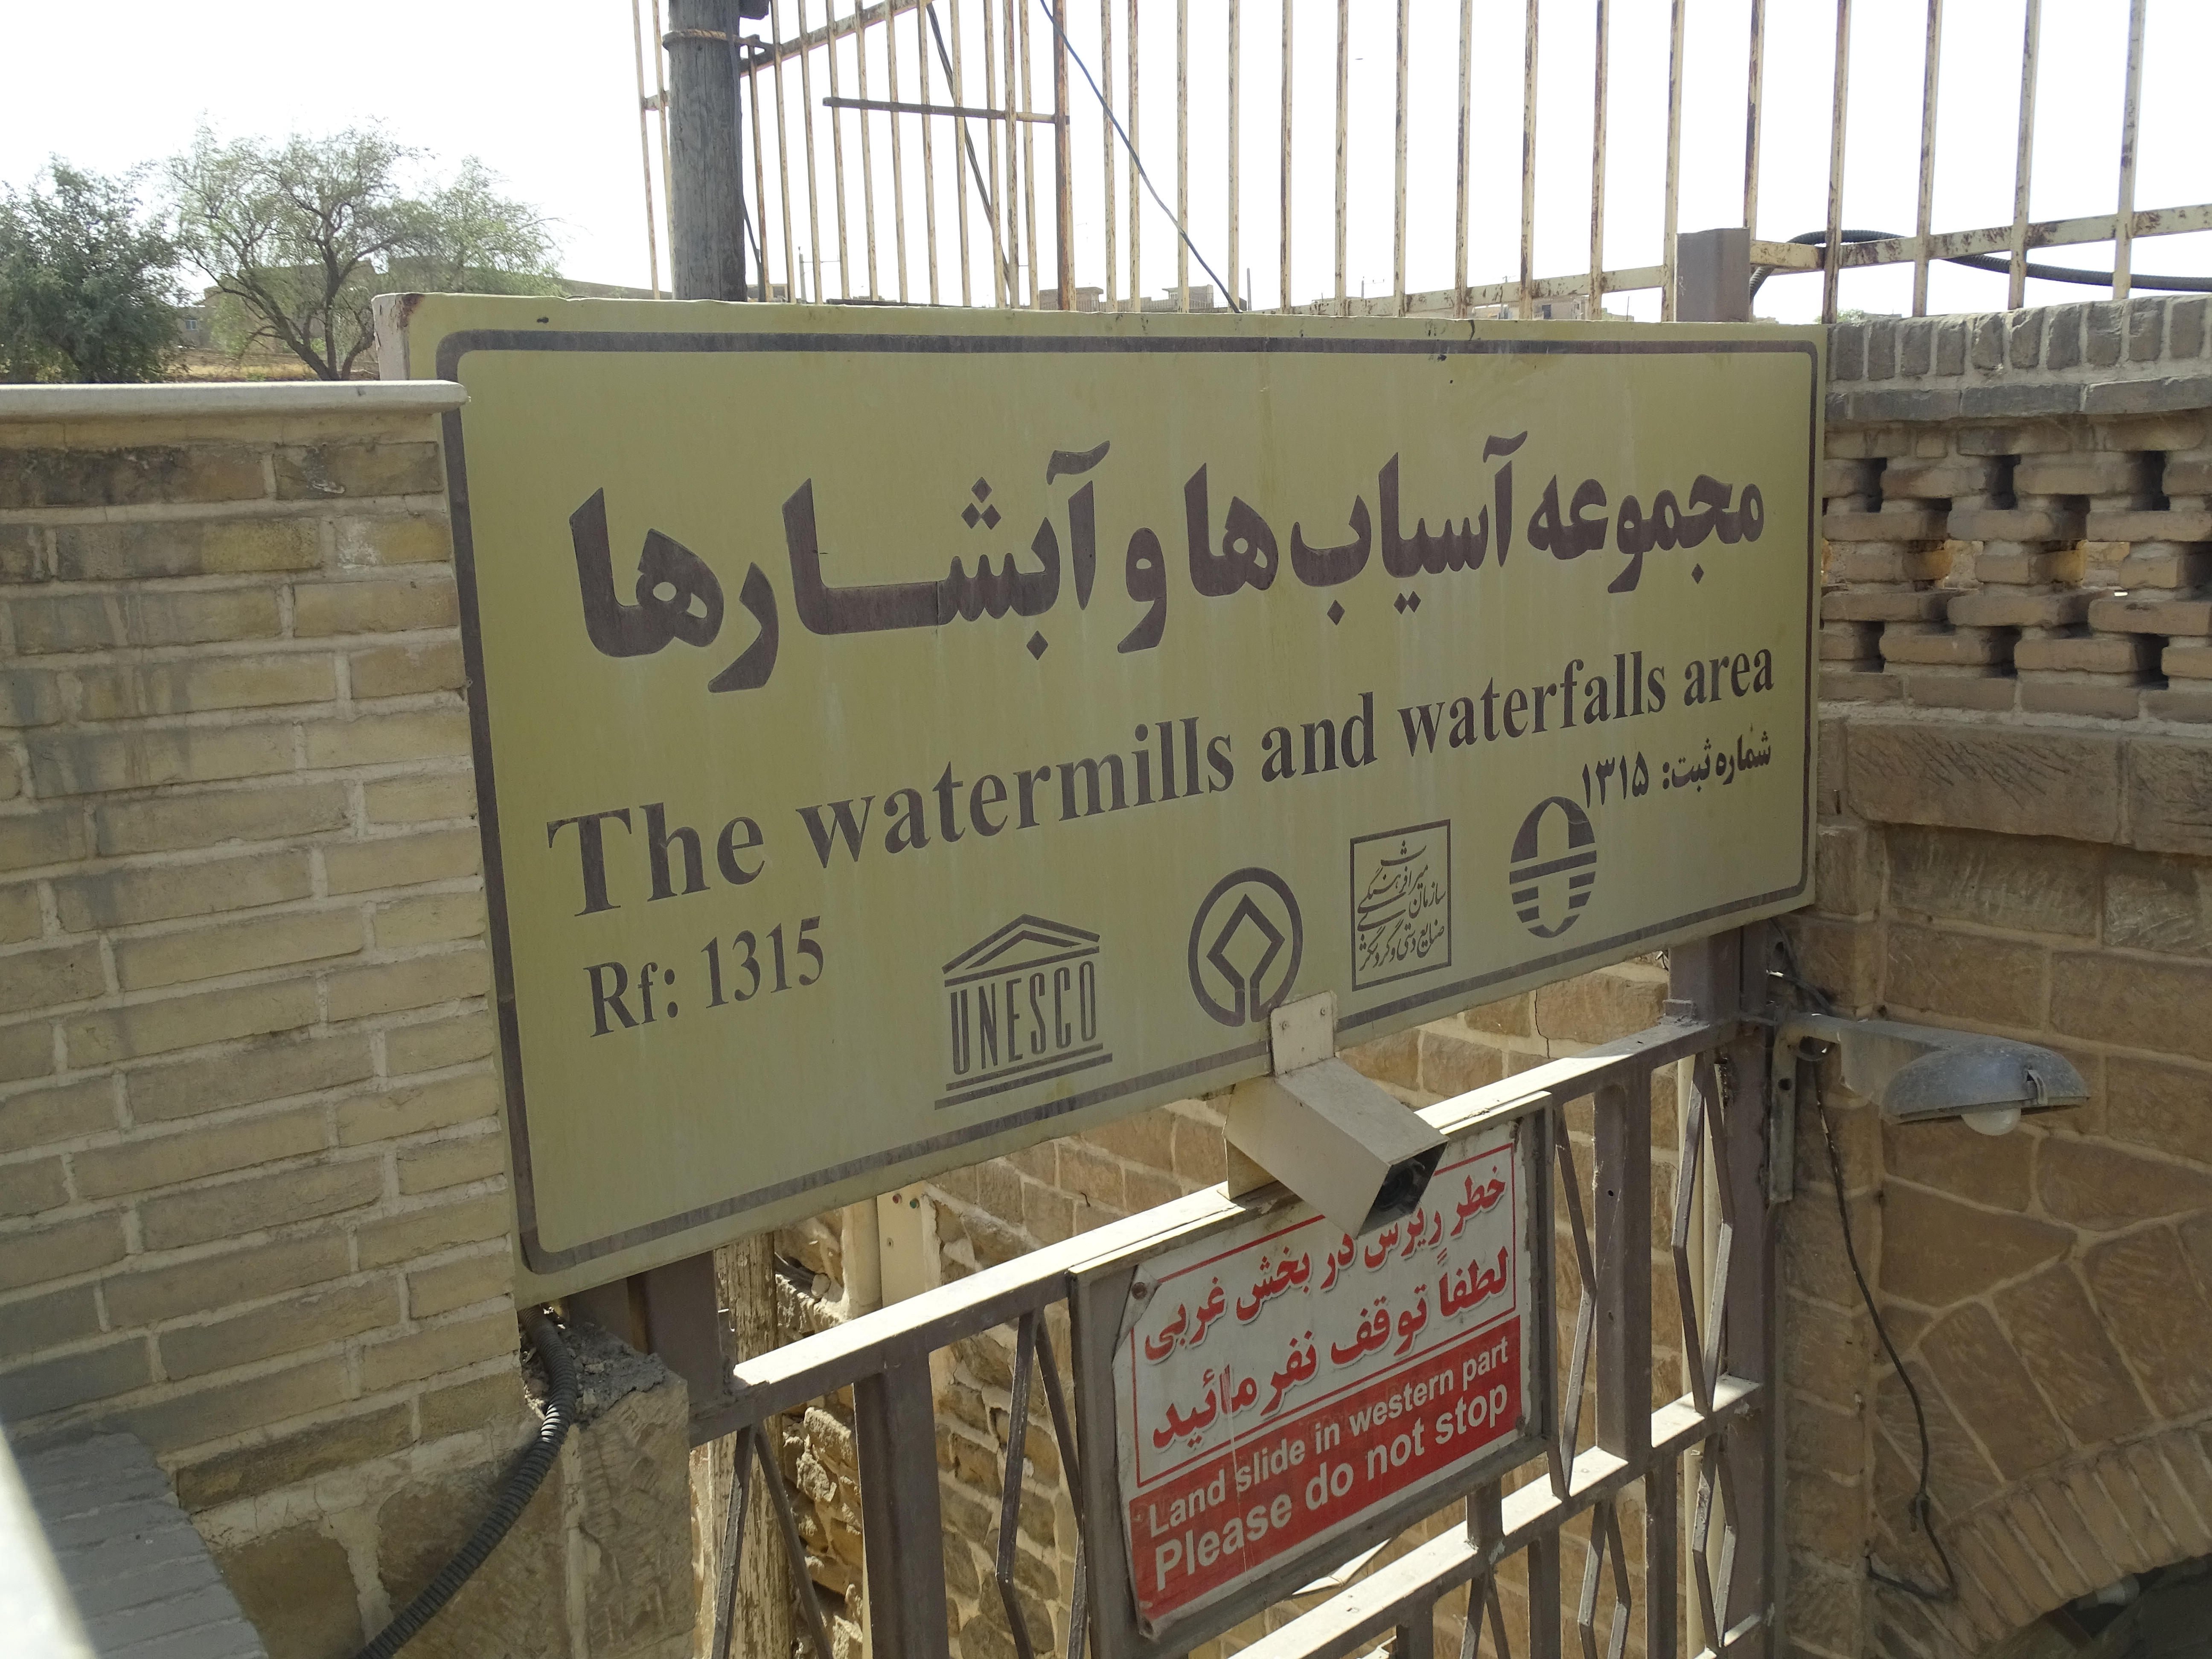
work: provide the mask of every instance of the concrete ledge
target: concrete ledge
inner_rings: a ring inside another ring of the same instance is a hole
[[[271,415],[299,416],[357,412],[378,414],[440,413],[460,407],[468,399],[465,389],[453,381],[307,381],[216,384],[0,386],[0,424]]]

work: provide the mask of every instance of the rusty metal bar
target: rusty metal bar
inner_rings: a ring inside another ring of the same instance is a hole
[[[872,123],[864,118],[859,121],[861,157],[862,214],[866,266],[867,297],[873,299],[880,297],[878,263],[878,240],[872,146]],[[852,38],[860,100],[865,105],[868,97],[867,38],[864,31],[857,28]]]
[[[1066,31],[1066,0],[1051,0],[1052,7],[1055,132],[1054,142],[1056,258],[1060,307],[1064,313],[1076,308],[1072,137],[1069,104],[1069,55]]]
[[[1227,264],[1224,273],[1231,310],[1237,309],[1241,264],[1239,202],[1241,102],[1241,0],[1226,0],[1227,26]]]
[[[1471,89],[1473,0],[1462,0],[1459,21],[1458,120],[1456,146],[1455,216],[1453,316],[1462,319],[1468,313],[1468,298],[1471,152]]]
[[[1001,169],[999,149],[1000,127],[995,122],[986,126],[991,190],[998,199],[987,193],[984,204],[991,224],[994,269],[994,298],[1000,306],[1015,305],[1014,241],[1006,234],[1001,215],[1001,205],[1011,199]],[[997,60],[994,11],[990,0],[982,0],[981,9],[984,31],[985,103],[997,108]],[[959,0],[953,0],[955,50],[958,47]],[[1012,126],[1007,127],[1010,150]]]
[[[1645,1474],[1643,1489],[1644,1522],[1644,1659],[1675,1659],[1679,1650],[1679,1622],[1680,1616],[1680,1459],[1672,1456],[1656,1458]]]
[[[1651,1263],[1650,1078],[1647,1075],[1601,1089],[1595,1097],[1595,1190],[1598,1321],[1595,1333],[1597,1395],[1596,1444],[1631,1462],[1641,1462],[1648,1454],[1651,1387]]]
[[[651,0],[650,13],[653,21],[653,59],[659,145],[662,161],[662,201],[665,222],[673,225],[672,174],[671,166],[669,96],[666,78],[666,54],[660,43],[664,39],[660,0]]]
[[[644,91],[644,52],[640,0],[632,0],[633,19],[633,40],[635,60],[638,116],[651,288],[653,298],[660,297],[658,256],[658,235],[653,203],[653,184],[650,162],[651,152],[649,112],[654,107]],[[660,49],[656,44],[656,59]],[[656,28],[656,42],[660,32]]]
[[[938,239],[935,204],[933,134],[930,122],[924,120],[921,126],[925,214],[925,236],[929,301],[933,306],[940,303]],[[918,89],[923,101],[927,101],[930,88],[931,70],[924,13],[915,13],[915,27]]]
[[[2134,216],[2140,119],[2142,65],[2148,0],[2130,0],[2118,208],[2116,214],[2113,299],[2124,302],[2130,297],[2131,281],[2131,223]]]
[[[1141,268],[1141,228],[1142,210],[1139,192],[1141,179],[1136,143],[1139,132],[1139,0],[1127,0],[1127,38],[1129,159],[1127,185],[1129,235],[1129,289],[1131,309],[1142,312],[1145,295]]]
[[[1941,47],[1942,0],[1929,0],[1927,28],[1923,62],[1923,81],[1916,234],[1921,246],[1914,258],[1912,316],[1926,315],[1929,262],[1927,245],[1932,228],[1936,125]]]
[[[807,196],[812,279],[811,297],[817,303],[825,300],[822,273],[821,234],[816,149],[816,140],[809,54],[798,53],[801,82],[801,118],[804,124],[807,183]],[[796,0],[797,20],[803,37],[806,29],[806,0]],[[784,59],[779,56],[779,68]]]
[[[1765,0],[1752,0],[1747,46],[1743,225],[1753,236],[1756,237],[1756,217],[1763,119],[1763,82]]]
[[[969,216],[963,182],[955,198],[961,270],[962,304],[973,304]],[[943,64],[951,99],[957,106],[964,98],[959,3],[953,0],[951,40],[949,63]],[[973,137],[963,118],[958,126],[960,150],[964,154],[987,217],[994,216],[988,190],[975,155]],[[933,6],[926,14],[942,59],[947,52]],[[994,293],[997,265],[995,235],[994,240]],[[957,178],[959,154],[956,154],[955,170]]]
[[[1538,0],[1524,0],[1524,70],[1518,316],[1525,321],[1532,316],[1535,293],[1534,230],[1534,227],[1539,30]]]
[[[781,228],[785,252],[787,297],[794,301],[801,298],[802,289],[794,236],[791,198],[789,137],[782,60],[778,58],[771,69],[775,91]],[[770,23],[772,33],[781,36],[781,0],[770,0]]]
[[[1177,195],[1176,199],[1178,310],[1187,313],[1190,311],[1188,220],[1188,0],[1177,0],[1176,25],[1176,125]]]
[[[1347,314],[1348,131],[1348,84],[1350,15],[1348,0],[1338,0],[1335,155],[1335,232],[1334,252],[1335,296],[1338,315]]]
[[[1397,22],[1395,78],[1393,300],[1395,312],[1403,315],[1407,287],[1408,79],[1410,42],[1410,0],[1399,0]]]
[[[2041,0],[2026,0],[2014,183],[2014,204],[2007,308],[2016,309],[2023,306],[2025,298],[2027,234],[2030,198],[2035,98],[2038,76]]]
[[[760,298],[764,303],[774,299],[773,284],[768,264],[769,221],[760,94],[761,63],[756,58],[747,69],[755,179],[754,204]],[[789,249],[786,244],[786,264],[788,268]]]
[[[2100,215],[2075,219],[2031,222],[2026,231],[2028,250],[2116,240],[2116,216]],[[2014,228],[2008,225],[1933,234],[1927,243],[1930,261],[1963,255],[2005,254],[2008,250]],[[2133,216],[2131,235],[2141,238],[2212,229],[2212,203],[2137,211]],[[1908,262],[1914,257],[1918,238],[1900,237],[1844,246],[1840,262],[1845,269]],[[1750,252],[1753,264],[1775,270],[1815,270],[1825,265],[1824,250],[1802,244],[1754,242]]]
[[[1827,219],[1823,252],[1824,281],[1822,320],[1833,323],[1837,314],[1841,246],[1842,206],[1850,48],[1850,0],[1837,0],[1837,32],[1832,98]]]
[[[1100,0],[1101,25],[1098,79],[1100,98],[1105,112],[1101,121],[1103,175],[1103,222],[1104,249],[1103,301],[1107,311],[1116,309],[1117,295],[1116,199],[1114,155],[1115,132],[1111,116],[1113,91],[1112,66],[1112,0]]]
[[[1292,137],[1294,27],[1295,6],[1288,0],[1284,0],[1281,8],[1282,33],[1280,72],[1279,240],[1279,310],[1287,310],[1291,304]]]
[[[905,304],[909,299],[906,229],[906,198],[903,184],[902,147],[900,122],[895,111],[889,121],[891,151],[894,243],[899,301]],[[884,25],[888,101],[895,105],[900,103],[895,19],[887,16]],[[860,44],[865,52],[865,35]]]
[[[860,1463],[863,1534],[882,1540],[923,1540],[923,1548],[881,1547],[866,1552],[866,1608],[873,1659],[939,1659],[946,1642],[946,1595],[938,1540],[942,1526],[935,1453],[936,1426],[927,1349],[908,1346],[884,1354],[881,1367],[855,1382],[854,1416]],[[800,1598],[818,1620],[818,1601],[809,1595]],[[794,1570],[804,1583],[804,1555],[796,1555]]]
[[[852,295],[850,258],[841,115],[833,104],[830,122],[833,178],[842,297],[849,299]],[[836,46],[833,38],[825,52],[831,98],[837,97],[839,86]],[[833,27],[836,22],[836,0],[824,0],[826,15]]]
[[[776,63],[803,55],[817,48],[832,45],[835,41],[855,34],[879,21],[886,21],[902,12],[925,10],[931,0],[875,0],[872,5],[857,1],[852,16],[839,21],[831,11],[823,28],[809,31],[802,20],[799,38],[779,41],[769,49]]]
[[[1607,106],[1609,45],[1609,0],[1596,0],[1589,282],[1586,319],[1594,321],[1602,316],[1603,280],[1603,233],[1607,143]],[[1670,87],[1670,133],[1677,127],[1673,92]],[[1673,156],[1670,146],[1668,186],[1670,203],[1673,197]],[[1664,262],[1671,268],[1673,262],[1671,250]]]
[[[1677,312],[1679,277],[1679,214],[1686,9],[1686,0],[1672,0],[1666,166],[1663,213],[1663,264],[1667,273],[1661,295],[1661,319],[1673,320]]]
[[[1029,265],[1029,304],[1031,309],[1038,308],[1040,286],[1034,136],[1033,126],[1024,125],[1021,131],[1024,207]],[[1035,109],[1033,82],[1034,55],[1030,36],[1030,10],[1029,5],[1014,0],[1018,8],[1021,102],[1024,109]],[[1016,35],[1010,21],[1009,46]],[[1013,78],[1010,72],[1008,90],[1011,97]]]

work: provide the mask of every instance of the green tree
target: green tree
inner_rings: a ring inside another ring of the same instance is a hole
[[[292,352],[325,380],[346,379],[373,341],[372,295],[395,290],[557,293],[548,224],[532,207],[498,196],[493,175],[471,157],[449,183],[420,194],[407,193],[404,175],[421,155],[376,130],[349,130],[320,140],[295,135],[275,145],[247,138],[223,143],[203,126],[191,150],[168,163],[178,243],[185,257],[214,283],[217,337],[237,351],[264,343]]]
[[[71,167],[57,157],[29,191],[0,195],[0,378],[14,380],[141,381],[162,378],[173,359],[178,340],[173,271],[177,253],[168,238],[141,219],[137,197],[137,173],[114,179]]]

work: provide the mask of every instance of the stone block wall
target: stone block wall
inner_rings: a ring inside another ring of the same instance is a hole
[[[30,1447],[97,1429],[127,1431],[152,1448],[281,1659],[346,1654],[434,1570],[480,1516],[493,1477],[534,1425],[519,1371],[477,837],[437,413],[460,398],[456,386],[0,388],[0,1423]],[[499,1568],[571,1583],[559,1508],[583,1499],[556,1497],[550,1534],[505,1547]],[[644,1652],[674,1628],[665,1625],[593,1638],[592,1653]]]

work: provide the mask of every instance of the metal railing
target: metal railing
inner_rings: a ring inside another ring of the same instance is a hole
[[[1688,0],[1669,0],[1662,222],[1644,264],[1607,265],[1607,195],[1612,0],[1595,0],[1591,27],[1566,44],[1593,52],[1587,264],[1544,273],[1537,260],[1540,4],[1490,0],[1396,0],[1389,99],[1354,88],[1352,0],[1335,0],[1334,40],[1302,40],[1295,0],[1200,0],[1208,31],[1225,22],[1225,56],[1201,53],[1207,84],[1194,84],[1190,1],[1099,0],[1094,25],[1087,0],[769,0],[769,35],[744,58],[752,189],[750,226],[769,297],[1123,310],[1146,306],[1144,239],[1164,219],[1176,254],[1170,309],[1252,302],[1243,259],[1272,228],[1279,265],[1275,309],[1321,314],[1534,313],[1549,301],[1596,316],[1608,295],[1656,289],[1662,318],[1674,316]],[[2124,92],[2112,213],[2038,221],[2028,216],[2041,63],[2042,0],[2025,0],[2010,222],[1939,231],[1934,222],[1944,0],[1927,0],[1919,118],[1917,225],[1911,234],[1850,240],[1844,217],[1853,0],[1834,0],[1835,64],[1828,101],[1826,231],[1798,241],[1759,240],[1768,0],[1751,0],[1743,44],[1742,224],[1753,228],[1752,264],[1769,272],[1822,271],[1824,318],[1835,319],[1842,271],[1894,264],[1912,267],[1912,315],[1926,314],[1930,262],[2004,257],[2011,307],[2022,305],[2032,249],[2111,241],[2112,298],[2130,296],[2136,239],[2212,228],[2212,203],[2139,209],[2136,198],[2148,0],[2128,3]],[[1498,281],[1470,273],[1471,229],[1478,231],[1475,43],[1492,57],[1517,26],[1521,53],[1518,265]],[[1296,63],[1316,49],[1334,51],[1333,291],[1293,299],[1292,234],[1302,186]],[[1456,142],[1449,204],[1408,186],[1412,66],[1449,52],[1457,66]],[[1392,212],[1392,290],[1373,297],[1348,292],[1352,205],[1388,196]],[[1173,153],[1146,153],[1140,115],[1158,97],[1139,47],[1167,29],[1174,35]],[[1226,118],[1225,176],[1200,179],[1211,202],[1194,230],[1193,104],[1209,132]],[[1454,228],[1449,268],[1410,247],[1409,224],[1448,208]],[[651,240],[653,148],[643,117],[659,112],[665,176],[666,90],[647,93],[642,51],[636,71]],[[1273,156],[1244,155],[1247,100],[1278,105]],[[1354,135],[1391,134],[1389,179],[1354,174]],[[1273,225],[1248,226],[1249,207],[1272,200]],[[1075,179],[1084,177],[1085,230],[1078,238]],[[1363,31],[1385,10],[1361,5]]]
[[[1468,1589],[1462,1656],[1510,1652],[1515,1624],[1532,1659],[1560,1653],[1564,1607],[1587,1654],[1619,1655],[1639,1616],[1651,1659],[1692,1653],[1775,1650],[1778,1487],[1774,1249],[1763,1179],[1768,1137],[1762,928],[1678,948],[1666,1020],[1651,1029],[1428,1108],[1425,1115],[1449,1138],[1512,1123],[1535,1135],[1534,1170],[1557,1167],[1556,1212],[1538,1194],[1540,1231],[1560,1241],[1557,1279],[1545,1264],[1523,1320],[1547,1407],[1531,1415],[1538,1461],[1502,1476],[1478,1454],[1462,1462],[1463,1477],[1404,1495],[1347,1547],[1388,1540],[1449,1501],[1464,1501],[1463,1521],[1258,1640],[1254,1659],[1338,1659],[1393,1637],[1400,1659],[1431,1659],[1438,1603]],[[1015,1586],[1016,1519],[1024,1488],[1032,1373],[1041,1381],[1055,1449],[1080,1530],[1066,1659],[1172,1659],[1292,1595],[1314,1563],[1297,1559],[1156,1636],[1139,1622],[1121,1516],[1111,1366],[1140,1263],[1294,1201],[1276,1188],[1233,1200],[1217,1188],[1018,1258],[738,1365],[734,1396],[694,1416],[694,1443],[736,1435],[738,1471],[754,1461],[799,1579],[807,1566],[790,1496],[771,1448],[770,1419],[849,1388],[853,1392],[870,1639],[877,1659],[937,1659],[949,1652],[931,1354],[1009,1322],[1017,1338],[1001,1472],[995,1578],[1020,1659],[1036,1658]],[[1657,1067],[1686,1069],[1675,1190],[1662,1194],[1686,1393],[1653,1409],[1651,1082]],[[726,1653],[748,1481],[734,1488],[720,1567],[714,1656]],[[1562,1604],[1566,1542],[1579,1522],[1585,1562],[1579,1598]],[[1641,1490],[1641,1562],[1625,1551],[1620,1505],[1632,1488]],[[1578,1160],[1567,1108],[1591,1102],[1589,1178]],[[1064,1305],[1070,1331],[1068,1376],[1057,1365],[1047,1321]],[[1510,1619],[1499,1581],[1525,1572],[1526,1614]],[[830,1659],[830,1636],[812,1597],[806,1597],[817,1659]],[[1562,1371],[1557,1308],[1577,1308]],[[1697,1224],[1700,1191],[1717,1211],[1717,1225]]]

